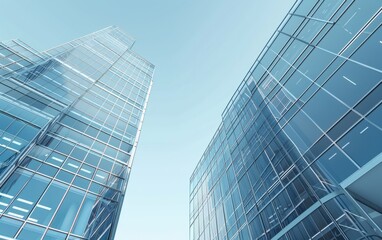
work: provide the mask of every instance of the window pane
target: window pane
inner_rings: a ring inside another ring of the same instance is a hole
[[[355,162],[362,166],[368,162],[381,152],[382,148],[382,133],[379,129],[367,122],[368,121],[363,120],[357,125],[340,140],[338,144]]]
[[[327,89],[330,92],[338,98],[343,101],[351,107],[361,99],[366,93],[372,89],[372,87],[379,83],[382,77],[382,75],[377,72],[364,67],[358,64],[348,61],[324,84],[323,88]]]
[[[54,218],[53,223],[52,221],[51,227],[65,231],[69,230],[72,224],[76,214],[77,213],[84,195],[85,194],[81,191],[74,188],[71,188],[67,194],[64,200]]]
[[[379,29],[375,32],[373,34],[356,52],[351,58],[361,62],[377,69],[381,70],[382,68],[382,62],[378,56],[382,56],[382,49],[380,41],[381,41],[382,28],[380,26]]]
[[[324,91],[320,90],[311,98],[303,108],[303,110],[307,115],[310,118],[324,131],[325,131],[338,119],[349,109],[344,105]]]
[[[0,218],[0,238],[3,237],[14,237],[15,233],[16,234],[20,227],[22,223],[22,222],[12,219],[2,216],[4,217]]]
[[[41,239],[45,229],[30,224],[26,224],[23,228],[23,229],[20,233],[17,238],[19,240],[26,240],[37,239]]]
[[[60,183],[54,181],[48,188],[41,200],[39,202],[34,209],[32,213],[29,218],[30,219],[40,224],[47,225],[51,219],[56,208],[63,197],[67,187],[64,185]]]
[[[74,228],[73,233],[81,235],[83,235],[87,227],[93,219],[92,220],[91,215],[93,208],[94,204],[96,200],[96,196],[92,195],[93,194],[88,194],[82,206],[78,216],[77,215],[77,220],[75,226],[74,224]]]
[[[46,178],[35,174],[32,178],[22,190],[18,195],[16,200],[11,204],[6,213],[15,217],[26,218],[38,199],[41,195],[45,189],[47,185],[49,180]]]
[[[283,129],[288,138],[304,153],[312,144],[314,142],[322,135],[322,131],[320,131],[316,125],[314,125],[312,121],[308,118],[306,114],[301,111],[295,115],[288,124]]]
[[[333,178],[339,183],[340,183],[346,178],[356,171],[358,168],[335,146],[331,148],[317,160],[316,164],[318,165],[320,169],[325,169],[330,175]]]
[[[6,207],[10,203],[26,182],[30,177],[31,176],[28,172],[24,171],[16,171],[15,173],[11,175],[11,176],[1,188],[0,191],[0,203],[1,201],[0,208],[0,212],[4,211]]]
[[[324,48],[336,53],[340,51],[350,39],[354,37],[360,29],[367,21],[380,7],[380,0],[369,0],[367,4],[364,3],[364,1],[354,1],[352,5],[346,11],[321,42],[319,45]]]
[[[45,234],[44,240],[65,240],[65,239],[67,235],[62,233],[57,232],[52,230],[49,230],[46,235]]]

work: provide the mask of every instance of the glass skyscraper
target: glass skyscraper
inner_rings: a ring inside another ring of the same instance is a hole
[[[0,43],[0,239],[49,239],[53,240],[66,239],[113,239],[115,232],[133,160],[151,87],[154,66],[131,50],[134,40],[116,27],[110,27],[64,44],[44,52],[38,52],[19,40]]]
[[[321,239],[349,239],[353,240],[382,239],[382,84],[382,0],[326,0],[322,1],[298,0],[294,5],[251,68],[222,114],[222,122],[202,157],[190,179],[190,240],[231,240],[279,239],[288,240]]]

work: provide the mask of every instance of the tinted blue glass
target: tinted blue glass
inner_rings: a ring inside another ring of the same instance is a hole
[[[24,171],[16,171],[10,178],[10,180],[8,181],[1,187],[0,192],[2,193],[0,196],[0,201],[4,203],[6,203],[6,205],[0,205],[0,209],[5,210],[9,203],[13,200],[16,195],[21,189],[30,177],[31,176],[28,172]]]
[[[38,131],[38,129],[29,125],[26,125],[21,131],[18,135],[20,137],[28,141],[32,140],[32,138],[33,138],[37,135]]]
[[[381,70],[382,69],[382,65],[380,60],[377,56],[381,56],[382,52],[381,46],[380,37],[382,33],[382,29],[380,26],[371,36],[355,53],[351,58],[362,63],[374,68],[377,69]]]
[[[32,170],[36,170],[40,167],[41,163],[41,162],[34,159],[27,157],[29,158],[25,158],[25,159],[21,164],[21,166],[23,166],[27,168]]]
[[[339,183],[341,182],[348,177],[357,170],[358,170],[358,167],[353,164],[348,157],[347,157],[335,146],[333,146],[324,154],[319,158],[316,164],[317,164],[320,169],[324,169],[324,171],[328,171],[331,177],[332,177]]]
[[[290,140],[303,152],[307,150],[307,148],[311,146],[322,134],[322,133],[314,123],[309,119],[308,115],[301,111],[293,117],[286,127],[285,125],[283,130]]]
[[[317,3],[316,2],[306,1],[300,1],[298,5],[296,10],[295,11],[296,14],[307,15],[309,14]]]
[[[6,129],[7,132],[14,135],[17,135],[20,130],[26,125],[20,121],[13,121],[11,125]]]
[[[22,224],[22,222],[3,216],[0,219],[0,237],[4,237],[13,238],[21,226]]]
[[[47,164],[42,164],[38,170],[36,170],[40,173],[53,177],[57,173],[58,169]]]
[[[28,224],[26,224],[23,228],[23,229],[18,236],[17,239],[24,240],[37,239],[41,239],[45,229],[42,228],[34,225]]]
[[[347,44],[351,38],[355,36],[355,35],[365,23],[376,11],[380,6],[380,2],[377,0],[372,0],[365,4],[361,1],[355,1],[345,13],[341,17],[321,42],[319,45],[324,48],[336,53],[345,46],[346,42]]]
[[[323,27],[325,24],[326,23],[315,20],[312,20],[308,21],[302,30],[297,37],[302,40],[307,42],[311,42],[312,40],[319,32]]]
[[[33,177],[29,180],[25,186],[18,195],[17,201],[14,201],[10,206],[6,212],[7,214],[15,216],[19,218],[25,219],[33,207],[40,196],[48,185],[48,179],[44,177],[37,175],[33,175]]]
[[[313,15],[313,17],[318,19],[325,20],[329,20],[330,18],[337,9],[342,3],[342,0],[329,0],[327,1],[321,2],[319,8]]]
[[[305,75],[298,71],[296,71],[285,84],[285,87],[288,92],[292,94],[295,98],[296,99],[298,99],[303,93],[312,83]]]
[[[0,129],[2,130],[6,130],[9,125],[11,124],[14,119],[11,117],[3,113],[0,113]]]
[[[62,171],[59,171],[56,177],[58,179],[64,182],[69,183],[71,182],[74,176],[74,175],[68,172],[64,171],[60,170]]]
[[[314,95],[307,103],[303,108],[303,110],[307,115],[311,119],[323,130],[325,131],[349,109],[347,108],[333,97],[326,92],[321,90]],[[322,108],[323,105],[326,108]]]
[[[54,213],[54,211],[63,197],[67,188],[66,186],[60,183],[54,181],[51,184],[47,189],[46,191],[32,212],[29,218],[34,219],[32,220],[40,224],[47,225],[51,219]]]
[[[78,176],[74,179],[73,184],[73,185],[86,190],[87,189],[90,182],[88,182],[90,181],[81,177]]]
[[[369,120],[373,122],[375,124],[380,128],[382,129],[382,120],[381,122],[382,116],[382,105],[380,105],[372,112],[371,112],[369,116],[368,115]]]
[[[299,27],[303,22],[304,20],[304,18],[297,16],[291,16],[289,20],[288,19],[288,24],[285,25],[282,30],[283,32],[288,34],[293,35],[294,33]]]
[[[70,188],[58,210],[51,224],[51,227],[65,231],[68,231],[73,223],[73,221],[78,210],[80,206],[82,200],[84,196],[83,192],[74,188]]]
[[[313,80],[315,80],[326,67],[328,67],[331,62],[335,59],[334,55],[320,49],[316,48],[312,51],[311,51],[307,57],[298,68],[300,73],[303,74]]]
[[[93,194],[88,194],[85,199],[84,203],[83,203],[75,224],[73,229],[73,233],[80,235],[84,235],[86,228],[90,223],[93,219],[92,220],[91,216],[96,199],[96,196],[92,195]]]
[[[65,240],[65,239],[67,235],[62,233],[57,232],[52,230],[49,230],[46,234],[44,238],[42,239],[47,240]]]
[[[360,99],[376,85],[381,81],[382,74],[370,69],[368,69],[358,64],[348,61],[335,73],[323,87],[350,106],[354,106]]]
[[[283,38],[276,32],[271,43],[264,49],[263,60],[255,62],[251,75],[245,78],[223,114],[223,123],[206,150],[190,180],[190,239],[272,239],[358,239],[363,234],[377,234],[373,231],[375,218],[362,215],[350,195],[343,198],[334,198],[338,208],[325,211],[319,206],[342,191],[341,182],[352,186],[352,182],[366,172],[361,168],[381,152],[380,106],[375,109],[381,102],[380,79],[380,62],[378,58],[379,47],[380,15],[371,20],[372,15],[380,10],[381,4],[376,2],[331,0],[315,1],[297,1],[297,10],[293,10],[282,24]],[[220,143],[226,150],[232,166],[225,164],[217,150]],[[251,99],[256,106],[255,112],[247,115],[244,99]],[[209,201],[213,202],[206,218],[205,209]],[[235,197],[236,181],[240,192],[240,198]],[[216,136],[220,131],[223,137],[217,145]],[[355,213],[358,217],[351,220],[346,215]],[[290,228],[288,233],[280,232],[284,228]],[[244,233],[249,226],[251,236]],[[216,221],[217,226],[211,226],[211,221]],[[363,197],[374,194],[357,194]],[[353,229],[354,235],[345,229]],[[245,92],[247,85],[251,92]],[[240,229],[244,224],[243,233]]]
[[[382,131],[371,124],[364,120],[358,124],[339,141],[338,144],[343,150],[346,153],[358,164],[362,166],[372,159],[377,155],[381,153],[382,147],[382,141],[379,140],[382,139]]]

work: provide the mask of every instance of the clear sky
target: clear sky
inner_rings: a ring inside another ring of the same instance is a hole
[[[229,100],[265,44],[293,4],[294,0],[108,0],[55,0],[0,0],[0,40],[19,38],[38,50],[43,50],[111,25],[118,25],[136,39],[134,50],[151,62],[156,65],[154,82],[136,155],[116,238],[118,240],[177,240],[188,239],[189,218],[189,178],[220,122],[221,114]]]

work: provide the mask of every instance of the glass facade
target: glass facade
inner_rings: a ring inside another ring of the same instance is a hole
[[[132,51],[134,41],[116,26],[107,28],[40,53],[19,40],[0,43],[0,239],[55,239],[113,239],[133,160],[152,83],[154,66]]]
[[[333,0],[317,1],[301,0],[296,2],[253,65],[222,114],[222,122],[190,178],[190,239],[195,240],[304,239],[382,239],[382,153],[382,60],[382,17],[381,0]]]

